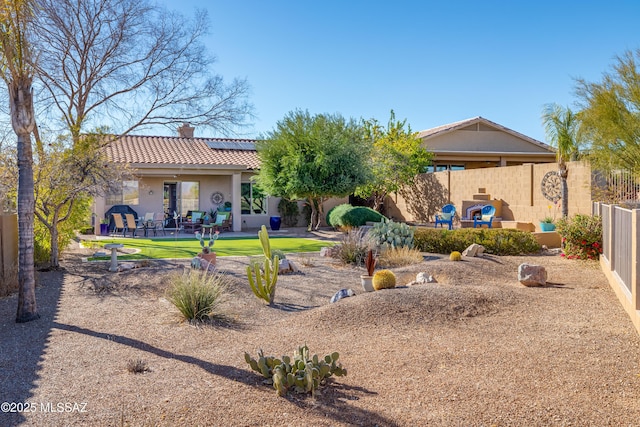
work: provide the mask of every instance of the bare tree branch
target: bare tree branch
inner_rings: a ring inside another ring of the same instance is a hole
[[[147,0],[38,0],[40,11],[36,44],[40,51],[37,73],[47,94],[45,99],[54,107],[76,139],[84,128],[104,125],[106,116],[116,125],[113,130],[120,134],[127,133],[137,128],[152,125],[174,125],[184,122],[207,127],[221,133],[232,134],[242,127],[252,115],[252,106],[248,103],[249,87],[246,80],[236,79],[226,85],[222,77],[213,73],[214,58],[207,53],[202,41],[208,27],[207,13],[201,10],[190,20],[180,15],[152,5]]]

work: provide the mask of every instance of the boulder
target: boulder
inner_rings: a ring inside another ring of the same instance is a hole
[[[547,274],[546,269],[542,266],[530,264],[522,263],[518,268],[518,278],[519,282],[528,287],[541,286],[546,286]]]
[[[481,256],[484,252],[485,248],[481,245],[477,244],[474,243],[467,248],[462,252],[462,255],[466,257],[474,257]]]
[[[437,283],[437,280],[431,275],[430,275],[426,272],[421,272],[416,275],[416,280],[413,281],[407,284],[407,286],[411,286],[420,284],[431,283]]]
[[[330,301],[332,303],[334,303],[338,301],[343,298],[350,297],[355,295],[355,292],[351,289],[341,289],[333,295]]]
[[[320,256],[323,257],[331,257],[335,256],[338,250],[338,245],[330,247],[322,247],[320,251]]]
[[[296,273],[299,271],[299,270],[293,261],[286,259],[283,259],[279,260],[279,266],[278,270],[279,274]]]

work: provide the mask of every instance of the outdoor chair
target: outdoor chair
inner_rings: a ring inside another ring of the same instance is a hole
[[[232,215],[233,214],[229,213],[228,214],[224,220],[222,220],[220,227],[221,230],[225,230],[232,231]]]
[[[496,212],[495,206],[490,205],[486,205],[481,208],[481,215],[474,215],[474,228],[478,227],[482,227],[482,225],[486,225],[490,228],[492,228],[492,221]]]
[[[143,229],[145,228],[143,224],[138,224],[133,214],[125,214],[126,224],[124,235],[126,238],[126,232],[129,231],[132,233],[132,237],[135,237],[137,229]]]
[[[118,230],[122,231],[123,237],[125,237],[126,229],[122,216],[120,213],[113,213],[112,215],[114,222],[113,234],[117,234]]]
[[[455,216],[455,212],[456,210],[454,205],[450,204],[447,204],[442,207],[441,212],[435,215],[435,223],[434,227],[437,228],[439,224],[441,227],[445,224],[447,224],[450,231],[453,227],[453,220]]]
[[[216,231],[220,231],[223,225],[224,221],[228,220],[227,219],[227,213],[217,212],[215,219],[215,221],[211,223],[211,224]]]
[[[157,230],[162,230],[164,236],[165,234],[166,236],[165,225],[165,214],[161,212],[157,212],[159,213],[154,213],[153,220],[153,226],[154,236],[157,235]]]

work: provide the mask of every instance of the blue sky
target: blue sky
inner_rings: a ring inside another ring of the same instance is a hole
[[[599,82],[603,72],[610,71],[617,55],[640,48],[640,1],[490,1],[386,1],[342,0],[309,1],[211,0],[157,0],[168,8],[191,16],[197,8],[208,9],[211,28],[205,45],[218,57],[214,71],[229,80],[235,77],[246,78],[252,87],[251,98],[257,117],[243,133],[249,138],[271,130],[290,111],[301,109],[313,113],[339,113],[348,118],[375,118],[385,124],[392,108],[398,119],[406,119],[414,132],[472,117],[481,116],[546,143],[540,116],[544,105],[553,102],[574,108],[575,77]],[[214,136],[203,130],[196,130],[196,136]]]

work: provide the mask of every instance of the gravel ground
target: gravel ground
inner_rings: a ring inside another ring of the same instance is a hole
[[[0,401],[9,402],[22,413],[0,413],[0,425],[49,426],[408,426],[423,425],[446,426],[640,426],[639,337],[595,263],[568,261],[556,256],[470,258],[455,263],[439,255],[427,254],[420,265],[393,269],[402,284],[410,282],[420,270],[433,275],[439,282],[365,294],[358,281],[362,270],[342,266],[316,255],[290,256],[302,269],[299,273],[280,277],[274,307],[268,307],[251,294],[244,274],[247,258],[219,258],[219,268],[234,277],[233,296],[224,308],[228,321],[195,327],[181,321],[164,296],[167,272],[183,270],[182,261],[154,262],[143,268],[109,274],[106,263],[81,263],[82,249],[65,255],[63,271],[39,272],[38,300],[42,319],[25,324],[14,324],[16,297],[0,299]],[[337,350],[349,375],[334,379],[313,396],[278,397],[244,362],[243,352],[277,355],[290,354],[303,343],[320,356]],[[517,267],[522,261],[546,266],[550,284],[541,288],[525,288],[517,282]],[[330,305],[329,298],[340,288],[352,288],[357,295]],[[128,372],[128,362],[141,359],[150,369],[141,375]]]

